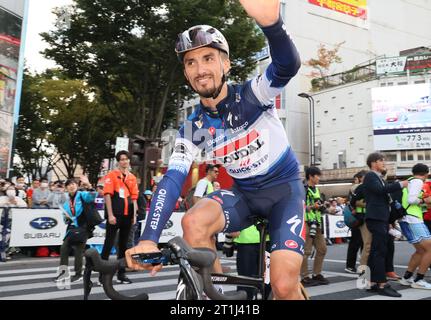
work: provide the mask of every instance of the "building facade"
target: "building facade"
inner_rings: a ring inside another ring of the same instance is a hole
[[[0,0],[0,177],[8,177],[11,161],[13,144],[14,126],[17,124],[19,111],[19,100],[22,77],[23,54],[22,45],[23,34],[25,29],[23,25],[26,2],[25,0]]]
[[[351,69],[355,66],[383,56],[391,57],[397,55],[400,51],[405,49],[431,45],[431,29],[429,25],[431,13],[431,0],[282,0],[281,13],[288,29],[299,51],[303,62],[316,57],[320,45],[324,45],[329,49],[343,42],[338,53],[343,63],[335,64],[326,72],[333,74]],[[310,154],[309,117],[309,102],[305,99],[298,97],[298,93],[311,91],[311,77],[312,69],[303,65],[298,74],[289,84],[279,98],[279,115],[286,128],[290,142],[302,165],[309,165]],[[265,47],[255,74],[260,73],[269,63],[269,58],[265,59],[267,51]],[[185,105],[180,113],[183,120],[191,112],[198,101],[192,101]]]

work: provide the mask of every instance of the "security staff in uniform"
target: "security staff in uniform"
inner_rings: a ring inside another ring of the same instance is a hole
[[[127,245],[132,226],[136,224],[137,208],[138,210],[137,200],[139,194],[136,177],[128,171],[130,159],[129,153],[123,150],[116,153],[116,158],[119,168],[108,173],[105,179],[104,187],[105,205],[105,218],[107,219],[106,228],[106,236],[101,257],[107,261],[112,248],[118,231],[119,231],[118,244],[118,251],[117,253],[118,259],[124,258]],[[125,283],[131,283],[131,281],[125,274],[125,268],[118,270],[117,278],[118,282]]]
[[[305,186],[306,190],[306,212],[305,217],[306,235],[304,252],[304,257],[301,268],[302,282],[303,286],[326,285],[330,282],[321,274],[323,266],[323,261],[327,251],[326,241],[322,232],[322,209],[323,203],[320,194],[320,192],[316,185],[319,183],[321,175],[320,169],[316,167],[311,167],[306,170],[306,175],[307,185]],[[314,259],[313,274],[312,279],[309,275],[308,264],[308,259],[312,252],[313,245],[316,250],[316,254]]]

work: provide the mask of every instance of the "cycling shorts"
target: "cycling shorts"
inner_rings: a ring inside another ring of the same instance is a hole
[[[296,252],[302,255],[304,254],[305,233],[306,229],[304,224],[305,208],[304,198],[305,200],[304,187],[301,180],[295,180],[264,189],[253,191],[242,190],[236,186],[231,190],[219,190],[208,195],[205,197],[215,200],[221,205],[225,218],[225,226],[222,232],[229,233],[243,230],[252,225],[253,221],[252,217],[259,216],[266,218],[269,222],[268,226],[272,252],[278,250],[288,250]]]

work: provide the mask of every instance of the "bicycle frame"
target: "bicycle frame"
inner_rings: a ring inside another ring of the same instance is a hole
[[[254,287],[258,290],[258,295],[257,298],[263,299],[266,295],[265,289],[265,271],[266,263],[265,265],[266,238],[268,234],[267,225],[267,219],[257,218],[255,224],[258,230],[260,235],[259,252],[259,258],[258,262],[259,264],[257,277],[235,276],[226,274],[216,273],[211,273],[213,284],[245,286]]]

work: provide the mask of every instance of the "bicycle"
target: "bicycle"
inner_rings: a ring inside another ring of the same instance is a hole
[[[162,249],[161,253],[146,255],[137,255],[136,259],[141,259],[142,263],[167,264],[176,264],[180,266],[180,274],[177,287],[176,296],[176,300],[204,300],[204,292],[207,297],[213,300],[247,300],[247,295],[245,291],[239,291],[236,293],[223,294],[218,292],[213,285],[215,284],[226,285],[249,286],[257,289],[256,300],[262,300],[267,296],[270,301],[272,298],[272,292],[265,292],[265,269],[266,265],[265,258],[265,242],[268,232],[267,230],[268,220],[258,217],[252,217],[253,220],[260,234],[259,261],[258,277],[237,276],[233,275],[216,273],[210,273],[217,255],[213,250],[206,248],[199,248],[193,249],[180,237],[176,237],[170,240],[167,245],[167,249]],[[104,290],[108,297],[114,300],[147,300],[149,296],[145,293],[134,296],[128,296],[121,294],[114,289],[112,285],[112,278],[119,268],[126,266],[124,258],[114,262],[110,262],[101,259],[97,251],[93,249],[88,249],[85,254],[86,258],[86,265],[84,273],[84,300],[87,300],[92,287],[91,276],[92,270],[101,272],[102,276],[102,283]],[[301,292],[305,300],[310,300],[310,297],[300,282]]]
[[[258,216],[252,216],[253,223],[259,232],[260,237],[259,248],[258,273],[257,277],[238,276],[226,274],[222,274],[212,273],[212,280],[213,284],[227,285],[248,286],[253,287],[257,289],[256,300],[264,300],[266,296],[268,301],[273,299],[272,289],[266,292],[266,279],[265,275],[269,270],[269,264],[265,264],[267,259],[266,252],[266,240],[268,233],[268,220]],[[310,297],[301,283],[300,284],[301,293],[305,300],[310,300]]]
[[[168,242],[168,249],[163,249],[157,256],[150,259],[143,259],[142,263],[168,264],[168,263],[180,265],[180,280],[178,284],[177,296],[177,300],[204,300],[204,292],[208,298],[214,300],[246,300],[247,294],[243,291],[232,294],[221,294],[215,289],[211,280],[211,270],[217,257],[216,253],[210,249],[204,248],[193,249],[180,237],[175,237]],[[108,297],[113,300],[148,300],[148,294],[142,293],[135,296],[127,296],[118,292],[113,287],[112,280],[115,273],[122,267],[126,267],[126,263],[124,259],[113,261],[102,260],[96,249],[89,249],[85,252],[86,260],[86,264],[84,274],[84,300],[88,300],[93,284],[91,280],[91,273],[93,270],[101,273],[103,289]],[[181,290],[181,288],[187,288],[187,290]]]

